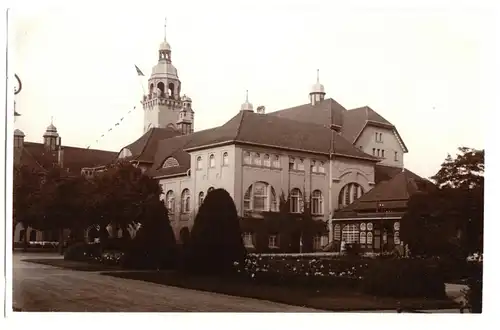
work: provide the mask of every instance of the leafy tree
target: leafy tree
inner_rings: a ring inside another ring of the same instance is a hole
[[[464,147],[460,147],[456,158],[452,158],[449,153],[437,174],[432,177],[432,178],[440,188],[444,187],[459,188],[467,188],[471,189],[484,187],[484,150],[480,150]]]
[[[85,193],[87,183],[85,178],[81,176],[71,176],[61,168],[57,167],[52,167],[45,176],[44,181],[41,187],[40,196],[38,199],[39,210],[41,215],[41,220],[37,223],[36,228],[40,230],[57,230],[59,233],[59,248],[62,253],[64,239],[63,234],[65,229],[71,229],[76,235],[76,239],[83,240],[83,231],[86,226],[86,197]]]
[[[125,232],[130,225],[135,226],[143,221],[144,207],[158,200],[161,193],[161,188],[156,180],[142,173],[142,171],[128,162],[123,162],[116,164],[97,176],[94,180],[92,187],[91,200],[89,213],[91,218],[91,222],[100,226],[100,233],[101,239],[107,238],[107,232],[105,228],[111,224],[116,231],[120,228]]]
[[[190,272],[197,273],[225,274],[233,271],[235,262],[242,264],[245,258],[246,252],[243,242],[236,207],[233,200],[227,191],[223,189],[215,189],[209,193],[200,208],[194,222],[191,233],[191,237],[185,259],[185,269]]]
[[[39,221],[40,212],[36,209],[39,205],[41,178],[40,174],[36,172],[24,165],[14,166],[13,185],[13,233],[15,233],[16,224],[22,223],[25,230],[24,240],[26,249],[28,240],[27,228],[35,226]]]
[[[440,188],[430,192],[415,194],[409,199],[407,211],[402,222],[401,234],[403,241],[409,244],[410,250],[414,253],[428,255],[447,255],[454,254],[461,257],[482,250],[484,206],[484,150],[478,150],[466,148],[459,148],[459,153],[455,159],[448,156],[437,174],[432,178]]]

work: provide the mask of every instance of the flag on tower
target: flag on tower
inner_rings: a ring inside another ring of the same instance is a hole
[[[138,75],[140,76],[144,76],[143,72],[136,66],[138,65],[135,65],[136,70]]]

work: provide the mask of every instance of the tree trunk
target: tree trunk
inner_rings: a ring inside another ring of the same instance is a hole
[[[24,230],[24,236],[23,243],[24,241],[23,247],[23,251],[26,252],[28,248],[28,227],[22,226],[25,227]]]
[[[59,239],[58,252],[61,254],[59,255],[63,255],[64,251],[63,247],[64,243],[64,229],[60,228],[59,231]]]

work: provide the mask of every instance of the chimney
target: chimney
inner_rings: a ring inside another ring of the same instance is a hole
[[[58,164],[62,169],[63,165],[63,161],[64,151],[62,147],[60,146],[58,149]],[[59,140],[60,142],[60,137]]]

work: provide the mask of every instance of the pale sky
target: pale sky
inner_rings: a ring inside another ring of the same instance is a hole
[[[195,131],[221,125],[238,113],[247,89],[254,108],[263,104],[268,112],[307,103],[310,86],[316,81],[316,69],[320,69],[320,80],[326,90],[326,97],[331,97],[348,109],[368,105],[396,126],[409,150],[405,157],[405,167],[425,177],[435,174],[448,152],[453,154],[460,145],[484,149],[484,124],[487,112],[492,110],[493,102],[486,86],[492,82],[495,40],[494,17],[490,10],[458,7],[405,7],[361,6],[341,7],[334,1],[287,1],[287,6],[271,1],[254,1],[249,5],[234,5],[230,2],[213,1],[196,5],[189,1],[163,1],[141,8],[118,5],[72,9],[19,9],[13,13],[13,69],[23,80],[23,90],[16,98],[18,112],[22,114],[14,126],[23,130],[28,141],[40,142],[52,115],[64,145],[76,146],[118,151],[142,135],[143,115],[140,100],[152,67],[157,63],[157,49],[163,38],[164,17],[167,16],[167,39],[172,48],[172,59],[182,83],[182,92],[192,97],[195,114]],[[137,77],[134,64],[142,70],[147,77]],[[126,118],[115,128],[121,117]]]

